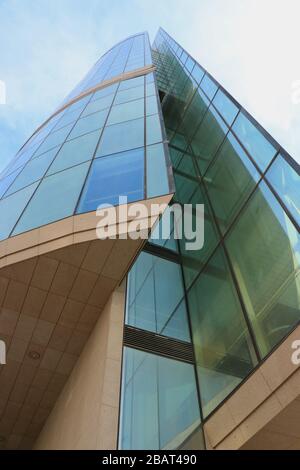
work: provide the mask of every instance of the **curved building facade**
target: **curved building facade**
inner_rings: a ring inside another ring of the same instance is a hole
[[[3,448],[178,449],[298,448],[300,433],[292,417],[299,413],[300,370],[291,359],[294,341],[300,340],[299,227],[300,215],[299,166],[280,146],[176,41],[160,28],[151,49],[147,33],[134,35],[110,49],[40,128],[29,139],[0,176],[0,264],[1,294],[0,337],[8,345],[7,364],[0,368],[0,434]],[[108,223],[115,236],[100,241],[95,231],[107,205],[121,214],[120,196],[125,196],[130,209],[137,201],[156,210],[150,215],[139,215],[138,221],[149,241],[133,236],[138,230],[121,221]],[[171,218],[170,238],[163,238],[161,228],[176,206],[192,206],[192,220],[197,223],[196,204],[204,204],[204,243],[202,249],[190,250],[175,217]]]

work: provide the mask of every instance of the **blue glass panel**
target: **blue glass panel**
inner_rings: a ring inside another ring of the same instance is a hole
[[[213,103],[216,108],[229,125],[231,125],[237,115],[239,110],[238,108],[223,91],[219,89],[213,101]]]
[[[273,146],[263,135],[254,124],[251,123],[243,113],[240,113],[233,126],[234,131],[250,154],[262,170],[266,170],[265,169],[275,155],[276,154],[276,150]]]
[[[148,198],[169,193],[169,188],[165,154],[163,144],[158,144],[146,147],[147,171],[147,196]]]
[[[139,86],[143,86],[144,82],[144,76],[140,76],[135,78],[123,81],[120,83],[119,90],[120,91],[127,89],[132,88]]]
[[[146,119],[146,145],[150,145],[162,141],[162,135],[161,124],[160,119],[158,114],[154,114],[156,115],[147,116]]]
[[[109,126],[104,129],[99,148],[97,152],[97,156],[102,156],[116,153],[134,148],[142,147],[144,144],[144,118],[134,120]]]
[[[48,168],[52,161],[57,151],[56,148],[42,155],[38,158],[33,159],[30,161],[28,163],[10,188],[8,194],[12,193],[38,180],[43,177]]]
[[[99,90],[95,92],[91,100],[92,101],[94,101],[109,95],[112,94],[114,94],[118,87],[118,83],[114,84]]]
[[[0,198],[3,196],[11,184],[15,179],[22,169],[21,167],[14,172],[5,177],[3,177],[0,181]]]
[[[103,127],[108,113],[108,109],[95,113],[83,118],[79,119],[68,137],[68,140],[72,139],[77,137],[88,133],[94,131]]]
[[[64,218],[72,215],[74,211],[81,189],[89,167],[89,163],[85,163],[45,178],[41,183],[27,207],[17,225],[14,231],[14,235]]]
[[[144,98],[139,100],[131,101],[123,104],[112,106],[109,117],[106,125],[110,125],[139,118],[144,116]]]
[[[212,100],[218,88],[215,82],[207,75],[205,75],[202,81],[200,86],[202,89],[211,100]]]
[[[288,163],[280,154],[270,168],[267,174],[267,178],[270,182],[276,191],[282,199],[288,209],[299,225],[300,223],[300,177],[298,173]]]
[[[128,202],[144,199],[144,149],[137,149],[103,158],[99,158],[94,161],[80,201],[78,212],[86,212],[94,210],[101,204],[108,204],[119,205],[119,196],[128,196]]]
[[[119,104],[127,102],[133,100],[139,99],[144,97],[144,85],[140,86],[124,90],[118,91],[115,99],[114,104]]]
[[[67,141],[62,147],[57,155],[48,172],[48,175],[53,174],[57,172],[89,160],[92,159],[98,140],[100,136],[100,131],[91,133],[70,141]]]
[[[74,124],[71,124],[67,126],[48,135],[47,137],[38,149],[35,155],[33,156],[35,157],[63,143],[67,137],[73,125]]]
[[[86,107],[81,117],[103,110],[110,107],[112,103],[114,96],[115,95],[111,94],[110,95],[100,98],[95,101],[90,102]]]
[[[39,183],[35,183],[22,190],[17,192],[10,196],[1,200],[0,203],[0,212],[1,216],[0,221],[0,240],[7,238],[16,223],[22,212],[36,188]]]
[[[192,71],[192,75],[194,79],[195,79],[198,84],[200,83],[203,77],[205,72],[204,71],[198,64],[195,64],[195,66],[193,70]]]

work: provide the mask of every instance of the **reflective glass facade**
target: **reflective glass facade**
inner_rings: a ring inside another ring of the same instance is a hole
[[[137,260],[128,277],[126,319],[127,328],[150,331],[162,338],[177,339],[178,352],[181,347],[180,341],[191,342],[194,356],[191,364],[177,354],[178,376],[166,354],[163,345],[156,352],[156,361],[145,340],[144,352],[137,351],[127,343],[124,352],[120,431],[120,448],[179,448],[189,432],[193,433],[197,422],[204,422],[224,401],[299,323],[300,317],[299,231],[300,207],[300,185],[299,166],[223,88],[175,41],[160,28],[153,45],[152,53],[169,145],[175,183],[174,203],[205,204],[204,246],[200,251],[186,251],[186,239],[174,240],[174,226],[171,226],[169,241],[159,237],[161,224],[156,227],[144,251]],[[173,418],[178,425],[170,425],[172,440],[165,439],[159,398],[167,389],[160,385],[160,362],[164,362],[165,374],[169,381],[169,404],[171,408],[178,380],[185,380],[178,404],[173,409]],[[186,389],[198,393],[198,401],[189,398],[189,411],[185,416],[193,416],[194,428],[189,428],[189,422],[181,419]],[[203,437],[199,426],[198,449],[203,448]],[[138,423],[138,419],[151,424],[148,430]],[[194,367],[195,380],[187,373]],[[142,395],[146,401],[142,406]]]
[[[95,211],[100,204],[109,204],[118,205],[119,196],[128,196],[128,202],[140,200],[161,195],[169,194],[172,183],[168,171],[169,159],[155,78],[150,68],[148,73],[144,72],[143,67],[152,63],[148,34],[145,33],[132,37],[117,45],[101,58],[95,67],[67,99],[68,103],[42,126],[25,144],[0,176],[0,236],[1,240],[79,213]],[[81,98],[80,93],[96,85],[99,89]],[[119,76],[119,81],[106,85],[106,81]],[[136,77],[126,79],[126,72],[135,73]],[[159,171],[161,177],[158,181],[155,176]]]
[[[167,449],[188,448],[191,436],[197,449],[204,449],[203,423],[300,322],[300,245],[299,232],[300,210],[300,185],[299,166],[217,82],[161,28],[151,49],[147,33],[137,34],[117,44],[104,55],[66,99],[61,107],[30,138],[0,176],[0,241],[71,216],[95,211],[100,204],[118,205],[119,196],[127,196],[130,202],[166,195],[175,192],[174,198],[128,273],[124,333],[118,445],[120,449]],[[174,204],[193,204],[192,218],[195,222],[195,204],[204,204],[204,247],[193,252],[187,249],[185,238],[176,240],[176,219],[171,218],[169,238],[162,238],[162,221],[168,217]]]

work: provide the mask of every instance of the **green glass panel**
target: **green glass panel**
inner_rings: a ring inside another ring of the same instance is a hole
[[[195,351],[198,377],[201,390],[202,409],[204,417],[211,413],[242,380],[249,374],[257,362],[253,350],[246,324],[233,282],[222,249],[219,248],[188,293],[189,308],[192,328],[192,334]]]
[[[204,174],[209,164],[215,155],[218,149],[223,141],[228,129],[227,127],[214,109],[210,106],[200,126],[191,142],[191,146],[196,157],[196,160],[201,173]]]
[[[300,239],[298,233],[280,205],[265,184],[261,183],[243,211],[228,237],[226,242],[247,311],[262,355],[266,355],[291,329],[300,320],[300,278],[299,273],[300,251]]]
[[[186,241],[184,235],[179,241],[180,251],[182,259],[183,270],[186,288],[188,288],[197,276],[200,271],[202,270],[205,263],[219,242],[219,237],[215,225],[213,216],[208,202],[202,187],[198,187],[196,191],[188,202],[193,205],[193,227],[196,228],[196,212],[195,208],[196,204],[204,204],[204,243],[202,249],[198,250],[186,250]],[[198,221],[198,227],[200,222],[202,221]]]
[[[247,198],[250,194],[259,178],[259,174],[242,148],[238,143],[231,133],[229,133],[217,156],[215,161],[206,174],[205,178],[205,182],[219,226],[223,232],[228,228],[233,219],[241,208]]]
[[[199,409],[196,390],[194,369],[192,365],[126,347],[124,348],[123,365],[121,412],[119,439],[119,449],[145,450],[158,449],[177,449],[178,447],[200,423]],[[203,448],[203,437],[199,436],[199,448]]]

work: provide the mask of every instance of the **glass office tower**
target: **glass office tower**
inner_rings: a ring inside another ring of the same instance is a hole
[[[273,350],[300,321],[300,288],[299,268],[300,254],[299,233],[300,211],[300,189],[299,166],[223,88],[175,41],[160,28],[153,45],[152,53],[173,170],[176,191],[173,201],[182,204],[205,204],[205,239],[203,248],[198,251],[185,251],[185,240],[168,240],[150,239],[128,275],[126,321],[122,384],[122,403],[119,448],[194,448],[204,448],[201,425]],[[192,345],[191,357],[181,352]]]
[[[79,254],[82,244],[92,241],[91,217],[100,204],[119,205],[119,196],[127,196],[129,203],[167,198],[169,206],[155,226],[149,225],[149,239],[127,255],[130,245],[123,243],[108,249],[123,267],[117,275],[104,263],[104,271],[97,267],[97,252],[84,261],[85,276],[82,290],[92,293],[79,299],[85,308],[104,307],[111,292],[125,277],[126,283],[126,298],[117,440],[119,449],[205,449],[204,424],[269,356],[300,323],[299,236],[300,208],[299,166],[261,126],[174,40],[160,28],[151,49],[147,33],[137,34],[117,44],[99,59],[89,73],[24,145],[0,176],[0,263],[0,275],[7,264],[14,264],[24,244],[27,259],[48,253],[50,241],[39,251],[31,251],[31,240],[38,236],[38,245],[47,226],[52,234],[61,229],[60,224],[70,220],[75,231],[62,246],[60,232],[55,250],[70,243]],[[178,240],[178,228],[171,210],[173,204],[204,204],[204,245],[201,250],[187,251],[184,237]],[[34,433],[30,427],[16,431],[17,414],[0,415],[0,435],[12,435],[20,447],[35,441],[61,391],[60,387],[47,408],[42,401],[37,412],[44,416]],[[64,286],[62,297],[73,305],[63,326],[59,345],[64,341],[78,299],[73,287]],[[171,216],[170,238],[164,240],[161,234],[162,219]],[[22,413],[23,404],[8,394],[3,398],[0,391],[0,399],[11,407],[17,404]],[[100,284],[88,271],[87,262],[94,273],[104,275]],[[58,315],[49,321],[54,326],[62,318]],[[37,309],[38,298],[31,300],[31,309]],[[15,360],[22,370],[23,356]],[[6,243],[12,248],[7,259]],[[29,428],[31,440],[24,442]],[[106,244],[98,250],[108,252]],[[0,339],[3,332],[0,315]],[[43,372],[43,360],[37,372]],[[66,263],[67,255],[64,251],[62,260]],[[69,367],[66,380],[73,370]]]

